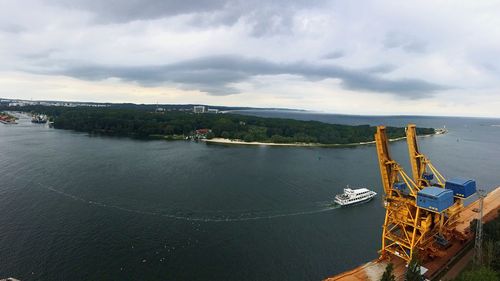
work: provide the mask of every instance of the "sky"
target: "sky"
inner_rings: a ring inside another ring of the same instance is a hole
[[[500,117],[500,1],[390,1],[220,0],[22,0],[0,0],[0,97],[39,100],[194,104],[293,108],[344,114],[397,115],[431,115]]]

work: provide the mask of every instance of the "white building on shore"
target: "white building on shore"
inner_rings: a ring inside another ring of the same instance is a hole
[[[196,113],[205,113],[206,111],[206,107],[201,105],[198,105],[193,107],[193,112]]]

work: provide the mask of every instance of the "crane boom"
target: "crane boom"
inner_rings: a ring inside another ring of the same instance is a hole
[[[444,177],[432,164],[430,160],[423,154],[419,152],[417,140],[416,124],[408,124],[406,131],[407,142],[410,162],[411,164],[413,179],[417,185],[421,188],[426,186],[430,186],[430,180],[433,178],[437,179],[435,185],[443,187],[446,181]]]
[[[386,194],[390,193],[391,188],[393,180],[392,179],[396,174],[391,164],[392,160],[389,153],[388,144],[387,138],[385,130],[386,130],[384,126],[379,126],[375,135],[376,146],[377,150],[381,175],[382,182],[385,193]]]
[[[422,241],[428,229],[429,223],[422,223],[422,219],[427,219],[425,211],[416,206],[416,199],[418,187],[408,175],[404,171],[397,162],[391,158],[388,146],[388,140],[385,126],[378,126],[375,136],[380,171],[385,194],[384,201],[386,212],[383,228],[382,245],[380,252],[382,259],[389,253],[400,257],[409,262],[413,254],[417,247]],[[405,187],[405,192],[394,187],[396,185]]]
[[[407,141],[410,161],[411,165],[413,178],[417,184],[422,177],[425,170],[425,161],[423,154],[420,153],[418,149],[416,129],[416,124],[409,124],[406,130]]]

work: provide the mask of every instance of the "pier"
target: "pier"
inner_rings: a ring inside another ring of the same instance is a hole
[[[452,246],[435,259],[431,261],[422,263],[422,267],[427,269],[424,275],[427,279],[431,280],[443,274],[448,271],[455,270],[454,266],[462,267],[465,261],[473,256],[469,253],[473,251],[474,235],[474,230],[469,229],[470,223],[478,217],[479,199],[464,208],[460,215],[459,222],[456,229],[466,239],[463,241],[456,240],[452,242]],[[391,254],[390,259],[379,260],[381,259],[374,260],[359,266],[353,269],[325,279],[324,281],[362,281],[366,280],[373,281],[379,281],[388,263],[394,263],[394,273],[398,281],[404,280],[404,275],[406,271],[406,261]],[[497,188],[488,193],[484,199],[483,208],[483,222],[487,222],[492,220],[498,216],[500,209],[500,187]]]

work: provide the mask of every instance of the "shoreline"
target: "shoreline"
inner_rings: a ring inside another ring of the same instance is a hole
[[[351,147],[375,144],[375,140],[371,141],[351,143],[339,144],[305,143],[284,143],[262,142],[247,142],[237,139],[213,138],[211,139],[199,139],[196,141],[201,141],[206,143],[220,145],[230,145],[265,146],[288,147],[323,147],[327,148],[338,147]],[[142,137],[138,137],[138,139],[142,139],[175,141],[186,140],[186,136],[182,135],[162,135],[154,134]],[[73,129],[63,129],[86,133],[91,135],[93,134],[116,137],[128,137],[137,138],[132,135],[126,135],[112,134],[105,132],[92,132],[80,131]],[[418,135],[418,137],[427,137],[445,134],[448,132],[445,128],[437,128],[433,134],[422,135]],[[389,143],[406,139],[406,135],[401,137],[388,139]],[[26,112],[22,112],[23,115],[29,116]],[[13,123],[6,123],[9,124],[17,124],[17,122]],[[59,130],[63,128],[55,128]]]
[[[260,142],[247,142],[240,140],[236,140],[221,138],[214,138],[210,139],[202,139],[203,142],[212,144],[229,145],[237,145],[260,146],[268,146],[291,147],[349,147],[365,145],[375,144],[375,141],[360,142],[356,143],[338,144],[332,144],[310,143],[282,143]],[[442,135],[445,133],[436,131],[436,133],[432,134],[424,135],[420,135],[417,137],[428,137],[438,135]],[[390,142],[400,141],[401,140],[406,139],[406,136],[403,137],[395,138],[387,140]]]
[[[0,112],[0,123],[8,125],[13,124],[19,124],[16,121],[17,119],[19,119],[12,115],[7,112]]]

